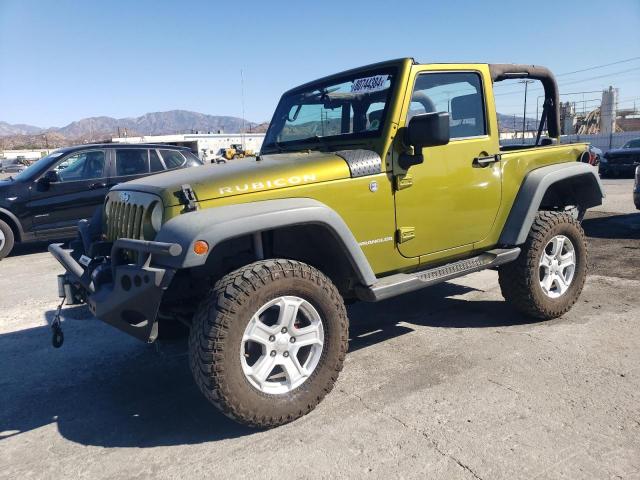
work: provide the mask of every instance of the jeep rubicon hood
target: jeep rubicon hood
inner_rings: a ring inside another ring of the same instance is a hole
[[[183,169],[151,176],[118,185],[113,190],[137,191],[155,194],[163,198],[165,207],[177,205],[179,201],[176,193],[182,190],[183,185],[189,185],[199,201],[203,201],[238,195],[347,178],[351,176],[349,166],[344,158],[333,153],[313,152],[297,152],[263,155],[259,161],[251,158],[239,159],[222,164]]]

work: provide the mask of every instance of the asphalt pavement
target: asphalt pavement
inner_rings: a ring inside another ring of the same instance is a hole
[[[58,303],[55,276],[61,270],[42,244],[21,246],[0,265],[0,478],[138,478],[260,478],[264,479],[317,478],[557,479],[640,478],[640,213],[632,205],[630,180],[604,180],[608,195],[603,206],[589,213],[583,225],[589,237],[591,266],[584,292],[575,307],[561,319],[536,323],[517,314],[502,300],[495,272],[487,271],[377,304],[350,305],[350,349],[338,384],[314,412],[289,425],[263,432],[238,426],[211,407],[192,382],[183,342],[145,345],[91,318],[83,307],[64,310],[65,345],[60,350],[52,349],[48,324]]]

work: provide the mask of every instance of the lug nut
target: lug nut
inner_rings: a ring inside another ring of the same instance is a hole
[[[275,340],[275,336],[274,335],[270,335],[269,337],[269,341],[272,342],[276,341]]]
[[[283,354],[283,355],[285,358],[289,356],[289,354],[286,350]]]
[[[290,340],[291,343],[295,343],[296,340],[295,337],[291,337]]]
[[[277,351],[273,350],[270,352],[270,356],[272,357],[276,356],[276,352]]]
[[[284,327],[281,329],[281,333],[287,333],[287,329],[288,328]]]

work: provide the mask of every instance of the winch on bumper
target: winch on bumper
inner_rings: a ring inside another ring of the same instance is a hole
[[[72,296],[71,303],[75,303],[76,296],[80,295],[97,318],[143,341],[152,342],[156,339],[158,331],[156,319],[163,292],[172,280],[176,269],[151,266],[152,257],[161,256],[175,257],[181,254],[182,248],[179,244],[131,239],[117,239],[111,249],[110,259],[93,260],[83,257],[86,266],[81,265],[72,255],[72,250],[64,248],[62,243],[49,245],[49,251],[62,265],[66,271],[61,281],[60,296]],[[137,262],[134,264],[122,262],[124,251],[137,251]]]

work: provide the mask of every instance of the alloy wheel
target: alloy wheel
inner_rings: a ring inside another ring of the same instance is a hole
[[[269,394],[282,394],[290,392],[304,383],[311,375],[317,366],[322,355],[324,339],[323,323],[319,313],[308,301],[296,296],[281,296],[266,303],[253,315],[244,332],[241,345],[241,365],[246,378],[256,389]]]
[[[556,235],[548,242],[543,251],[539,262],[540,285],[545,295],[551,298],[557,298],[563,295],[569,288],[573,279],[576,269],[576,255],[574,246],[570,239],[563,235]]]

